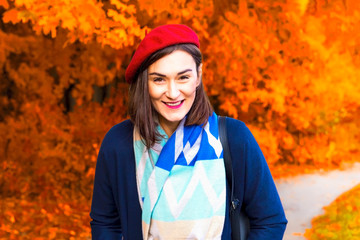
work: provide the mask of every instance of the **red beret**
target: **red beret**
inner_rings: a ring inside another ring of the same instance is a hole
[[[127,68],[125,74],[125,78],[128,83],[131,83],[143,61],[147,59],[151,55],[157,51],[166,47],[177,44],[186,43],[190,43],[195,45],[200,48],[199,40],[197,34],[190,28],[184,25],[178,24],[170,24],[168,25],[163,25],[153,29],[150,33],[148,33],[145,37],[140,43]]]

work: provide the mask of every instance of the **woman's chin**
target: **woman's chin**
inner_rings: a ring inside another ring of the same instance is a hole
[[[159,117],[161,125],[162,124],[168,125],[175,126],[173,125],[178,125],[181,120],[187,115],[185,114],[164,114]]]

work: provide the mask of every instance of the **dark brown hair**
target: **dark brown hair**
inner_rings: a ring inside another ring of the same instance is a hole
[[[129,107],[128,109],[131,120],[139,131],[146,147],[149,148],[159,141],[161,136],[156,129],[156,125],[155,121],[157,113],[152,105],[148,87],[148,67],[161,58],[177,50],[183,50],[190,54],[193,58],[196,64],[197,75],[199,76],[198,68],[202,62],[202,56],[200,51],[194,44],[179,44],[167,47],[156,52],[145,60],[140,67],[136,76],[130,86],[129,97]],[[187,116],[185,126],[197,124],[197,125],[206,124],[209,116],[212,116],[213,109],[206,93],[201,79],[200,83],[196,90],[195,100]]]

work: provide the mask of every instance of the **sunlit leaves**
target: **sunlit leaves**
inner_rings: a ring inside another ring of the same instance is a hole
[[[7,11],[6,11],[3,16],[3,20],[5,24],[6,23],[10,22],[14,24],[18,23],[20,21],[19,16],[19,12],[15,9],[11,9]]]
[[[310,0],[298,0],[294,1],[297,2],[300,14],[301,15],[303,15],[306,11],[309,4]]]
[[[2,7],[6,9],[10,8],[9,7],[9,5],[8,0],[0,0],[0,7]]]
[[[139,6],[141,9],[142,10],[146,10],[149,14],[151,16],[155,14],[156,13],[158,14],[165,11],[169,11],[172,9],[177,9],[183,7],[186,1],[184,0],[169,1],[157,0],[138,0]]]
[[[359,20],[357,11],[353,17],[347,15],[340,1],[328,3],[320,2],[315,16],[305,10],[311,5],[310,1],[297,1],[297,4],[289,3],[284,4],[279,1],[257,1],[248,6],[248,12],[240,11],[236,14],[231,12],[226,12],[226,19],[221,19],[222,29],[211,39],[209,48],[205,49],[208,57],[207,70],[212,73],[205,72],[206,79],[212,88],[209,88],[211,94],[216,95],[221,109],[231,116],[237,116],[264,131],[262,138],[276,134],[272,142],[279,151],[270,151],[265,142],[260,144],[268,160],[275,162],[286,162],[294,164],[310,163],[324,167],[339,164],[345,159],[353,159],[343,147],[342,142],[349,138],[358,142],[356,134],[345,133],[340,130],[350,127],[346,121],[343,113],[347,112],[347,119],[358,119],[348,112],[355,113],[360,99],[360,90],[356,80],[360,76],[359,67],[359,54],[354,52],[354,43],[358,42],[359,34],[353,30]],[[339,142],[332,139],[344,139]]]
[[[87,43],[95,38],[101,45],[108,45],[117,49],[134,44],[135,39],[144,36],[144,29],[140,28],[135,17],[136,10],[134,5],[125,4],[117,0],[110,1],[111,5],[104,6],[101,2],[93,0],[89,1],[83,0],[71,0],[65,1],[59,0],[51,1],[37,0],[29,1],[15,0],[15,9],[11,9],[6,12],[6,21],[16,22],[21,21],[26,22],[30,21],[33,25],[33,29],[39,34],[49,35],[53,38],[57,36],[58,26],[68,30],[68,39],[67,44],[75,42],[77,40]],[[103,11],[105,7],[107,11]]]
[[[125,69],[137,45],[148,29],[167,23],[185,23],[199,34],[203,56],[203,81],[216,112],[243,120],[247,124],[256,138],[272,170],[273,175],[277,177],[313,169],[339,167],[343,162],[359,161],[360,135],[359,86],[360,66],[360,12],[356,0],[312,1],[303,0],[289,1],[242,1],[192,0],[188,1],[66,0],[0,0],[2,19],[0,34],[0,147],[0,157],[0,179],[6,179],[5,184],[1,185],[0,238],[11,239],[87,239],[90,235],[88,214],[97,153],[104,134],[110,127],[126,118],[127,85],[124,80]],[[339,225],[334,222],[333,229],[339,229]],[[355,209],[350,203],[345,209]],[[356,221],[348,226],[356,226]]]

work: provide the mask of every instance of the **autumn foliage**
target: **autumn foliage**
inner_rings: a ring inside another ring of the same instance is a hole
[[[335,240],[339,239],[344,240],[355,240],[360,239],[360,232],[359,228],[360,224],[360,184],[351,189],[340,196],[333,202],[329,205],[324,208],[325,212],[323,215],[318,216],[312,220],[312,229],[307,229],[305,235],[306,239],[317,240],[327,239],[330,240]]]
[[[204,60],[204,84],[217,113],[242,119],[250,128],[260,145],[275,176],[283,175],[306,169],[339,167],[342,163],[358,160],[360,144],[360,8],[357,0],[225,0],[192,0],[162,1],[140,0],[0,0],[0,212],[0,239],[90,239],[89,212],[96,157],[104,134],[110,127],[126,118],[127,88],[124,78],[125,69],[137,45],[148,30],[165,23],[183,23],[189,25],[199,34]]]

